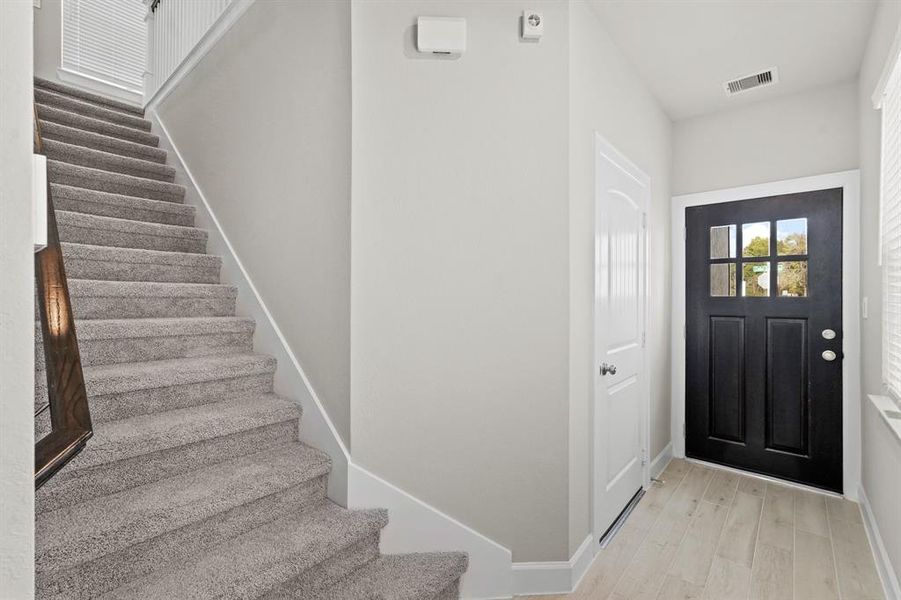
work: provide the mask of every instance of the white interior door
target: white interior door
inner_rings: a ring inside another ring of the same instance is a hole
[[[645,366],[646,210],[649,203],[649,178],[598,135],[596,136],[595,243],[595,339],[594,456],[594,528],[597,536],[605,532],[645,482],[647,389]]]

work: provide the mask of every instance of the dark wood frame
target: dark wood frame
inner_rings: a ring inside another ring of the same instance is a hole
[[[51,195],[49,180],[47,186],[47,247],[34,255],[38,305],[44,351],[51,426],[51,432],[35,443],[35,485],[37,489],[82,450],[93,432],[86,390],[81,363],[63,258]],[[34,121],[34,151],[44,155],[39,121],[35,110]]]

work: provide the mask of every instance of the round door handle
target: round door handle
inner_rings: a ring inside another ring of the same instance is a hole
[[[600,374],[603,376],[608,374],[612,375],[616,375],[616,366],[611,364],[609,365],[606,363],[602,363],[600,367]]]
[[[822,358],[826,361],[830,362],[836,360],[837,356],[835,352],[831,350],[827,350],[822,352]]]

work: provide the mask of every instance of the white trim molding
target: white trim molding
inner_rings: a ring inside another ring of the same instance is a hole
[[[837,188],[843,188],[842,239],[842,278],[843,360],[842,365],[843,427],[843,488],[845,497],[856,501],[861,477],[861,444],[860,329],[858,325],[860,312],[860,225],[859,170],[852,170],[814,176],[678,196],[674,196],[671,223],[672,248],[671,359],[671,434],[673,442],[673,456],[685,458],[685,440],[683,436],[685,419],[685,319],[686,301],[685,278],[686,274],[684,233],[685,229],[685,208],[690,207],[810,191]]]
[[[874,109],[881,109],[885,91],[892,73],[901,55],[901,24],[899,24],[880,76],[871,98]]]
[[[348,493],[348,508],[387,508],[389,513],[389,524],[381,531],[380,548],[383,553],[433,552],[438,551],[463,551],[469,555],[469,567],[461,582],[461,599],[484,599],[507,598],[511,597],[511,551],[455,519],[379,477],[357,464],[351,462],[349,470]]]
[[[573,555],[568,561],[528,562],[513,563],[513,592],[515,596],[522,596],[556,594],[565,594],[576,590],[581,580],[589,569],[598,553],[598,545],[593,535],[588,535]]]
[[[874,514],[862,484],[858,491],[858,497],[862,511],[864,525],[873,553],[878,573],[880,577],[887,600],[901,600],[901,585],[892,565],[880,534]]]
[[[658,455],[651,461],[650,468],[650,477],[655,479],[659,477],[673,459],[673,444],[671,440]]]

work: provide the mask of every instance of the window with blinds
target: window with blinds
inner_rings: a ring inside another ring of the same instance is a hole
[[[144,20],[146,8],[142,0],[63,0],[62,31],[62,68],[89,77],[132,91],[140,93],[143,89],[147,35]]]
[[[889,74],[879,104],[882,110],[881,187],[881,254],[883,286],[883,379],[888,391],[897,399],[901,399],[901,70],[897,61]]]

